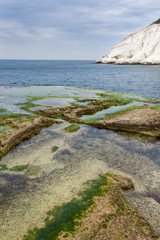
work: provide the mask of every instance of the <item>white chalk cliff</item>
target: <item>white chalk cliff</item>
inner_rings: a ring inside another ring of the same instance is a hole
[[[103,57],[100,59],[96,61],[96,63],[115,64],[160,64],[160,19],[154,23],[143,29],[136,32],[132,34],[127,37],[114,47],[112,49],[111,53],[107,56]]]

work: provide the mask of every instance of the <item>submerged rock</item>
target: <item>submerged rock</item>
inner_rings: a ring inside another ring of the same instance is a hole
[[[160,22],[158,19],[157,21],[147,27],[132,34],[127,37],[120,42],[120,43],[113,47],[111,52],[109,55],[102,58],[96,61],[96,63],[117,64],[160,64]]]

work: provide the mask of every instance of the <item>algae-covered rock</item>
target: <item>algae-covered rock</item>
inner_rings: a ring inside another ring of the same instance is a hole
[[[33,230],[29,230],[28,234],[24,236],[24,240],[33,240],[53,239],[65,240],[63,239],[72,240],[79,240],[83,239],[88,240],[93,239],[97,240],[99,239],[103,240],[128,239],[133,240],[137,239],[142,240],[160,239],[153,229],[137,210],[130,205],[125,196],[123,190],[127,190],[134,189],[134,186],[131,180],[125,177],[109,174],[101,175],[97,179],[91,180],[84,184],[84,189],[80,192],[79,192],[77,197],[72,199],[70,202],[66,202],[60,206],[55,206],[55,208],[48,212],[44,227],[40,228],[34,228]]]
[[[93,122],[88,123],[89,125],[100,128],[104,128],[109,129],[126,131],[131,132],[136,132],[157,137],[159,137],[160,135],[160,111],[158,110],[153,109],[149,108],[144,108],[146,109],[137,109],[113,116],[109,119],[105,119]]]
[[[29,138],[34,135],[39,133],[40,132],[42,128],[51,126],[53,123],[52,119],[44,117],[37,116],[33,121],[32,123],[27,122],[21,123],[17,125],[19,129],[17,131],[11,132],[11,136],[10,136],[5,139],[1,141],[1,150],[0,148],[1,154],[1,158],[5,155],[12,149],[22,141]]]

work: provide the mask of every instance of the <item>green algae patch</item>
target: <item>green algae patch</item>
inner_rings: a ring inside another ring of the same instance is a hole
[[[47,108],[47,107],[51,107],[49,106],[38,104],[33,103],[33,101],[43,100],[45,99],[52,98],[52,96],[31,96],[30,95],[26,96],[26,98],[27,102],[17,103],[15,105],[21,106],[21,109],[27,111],[31,113],[34,112],[30,109],[37,107],[41,107],[43,106]]]
[[[160,110],[160,106],[152,106],[151,109],[158,110]]]
[[[2,127],[6,128],[5,133],[4,135],[1,135],[0,146],[0,160],[12,149],[21,142],[26,139],[30,138],[34,135],[39,133],[44,127],[48,127],[52,125],[53,123],[57,123],[59,121],[54,121],[48,118],[40,117],[39,117],[35,115],[30,116],[18,115],[13,114],[11,115],[0,115],[0,119],[2,122]],[[37,121],[33,122],[36,118],[37,118]],[[4,142],[2,141],[5,140]]]
[[[36,228],[32,230],[29,231],[27,236],[24,237],[24,240],[51,240],[58,239],[59,234],[62,232],[70,233],[73,234],[76,229],[79,225],[79,221],[77,221],[83,217],[84,217],[85,213],[90,206],[93,205],[95,196],[103,196],[104,192],[102,186],[107,185],[107,175],[103,176],[101,175],[95,180],[93,180],[89,181],[85,184],[86,188],[78,194],[78,198],[73,198],[70,202],[66,203],[65,203],[61,206],[57,206],[52,210],[47,213],[48,216],[45,220],[45,227],[40,229]]]
[[[0,171],[8,170],[8,169],[7,165],[2,164],[1,166],[0,164]]]
[[[139,106],[135,105],[132,106],[131,106],[128,108],[124,109],[120,111],[114,112],[116,113],[113,113],[109,114],[111,113],[106,114],[106,117],[105,118],[107,119],[111,117],[119,114],[123,114],[123,113],[137,109],[144,109],[148,107],[148,105]]]
[[[8,112],[6,111],[8,110],[1,108],[0,108],[0,113]]]
[[[97,118],[95,119],[83,121],[84,124],[87,124],[96,122],[100,120],[103,120],[105,118]]]
[[[10,171],[17,171],[15,172],[23,171],[28,168],[29,164],[25,165],[18,165],[13,167],[8,170]]]
[[[58,146],[53,146],[52,148],[52,152],[56,152],[59,148]]]
[[[0,164],[0,171],[17,171],[15,172],[23,171],[28,168],[29,164],[25,165],[18,165],[11,168],[8,168],[7,165],[2,164],[1,166]]]
[[[80,128],[81,127],[77,124],[73,124],[65,128],[64,129],[65,132],[75,132],[79,130]]]
[[[140,102],[155,103],[159,103],[160,101],[157,99],[144,96],[134,94],[130,94],[117,92],[111,93],[113,92],[105,92],[101,93],[96,93],[97,96],[102,98],[105,99],[110,100],[129,101],[131,102],[136,101]]]
[[[73,198],[70,202],[65,203],[60,206],[56,206],[50,211],[47,214],[44,227],[40,228],[34,228],[33,230],[29,230],[27,235],[24,236],[23,240],[43,240],[86,239],[128,239],[132,240],[139,239],[148,239],[151,235],[155,239],[159,238],[152,228],[140,214],[128,202],[122,190],[128,190],[134,188],[132,181],[129,179],[124,177],[111,174],[104,174],[106,175],[101,175],[96,179],[87,181],[84,185],[84,189],[78,193],[77,198]]]
[[[27,98],[26,99],[30,101],[44,100],[45,99],[52,98],[52,96],[47,95],[49,96],[37,96],[27,95]]]
[[[32,103],[32,102],[29,101],[25,103],[25,106],[22,106],[21,109],[32,113],[33,111],[30,109],[40,106],[38,107],[42,107],[42,105]],[[23,105],[24,105],[24,104],[23,103]]]

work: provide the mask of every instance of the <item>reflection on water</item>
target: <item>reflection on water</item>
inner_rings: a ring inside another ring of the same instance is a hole
[[[62,107],[69,106],[72,101],[73,103],[74,99],[72,98],[60,98],[56,97],[58,98],[53,98],[36,101],[33,101],[33,103],[37,104],[50,106],[55,107]]]
[[[160,172],[159,162],[160,154],[160,142],[155,142],[122,136],[115,132],[102,129],[98,129],[83,125],[77,132],[69,134],[62,131],[68,123],[63,123],[59,125],[53,125],[47,129],[43,129],[40,134],[22,143],[11,152],[3,159],[2,164],[6,164],[9,168],[19,164],[29,164],[29,168],[20,173],[0,171],[1,196],[1,218],[0,223],[3,228],[1,236],[3,235],[3,240],[9,239],[21,239],[28,227],[31,228],[42,224],[47,211],[53,208],[53,206],[69,200],[77,194],[81,187],[82,183],[90,179],[96,178],[101,173],[105,173],[108,171],[116,172],[128,176],[134,180],[136,190],[128,195],[131,202],[133,201],[146,217],[149,216],[148,219],[155,229],[160,232],[160,222],[157,215],[160,211],[160,207],[159,203],[160,199],[160,180],[159,176]],[[17,236],[25,221],[25,226],[18,238]],[[52,152],[53,145],[60,148],[55,152]],[[147,201],[148,197],[151,199],[150,206],[148,209]],[[5,191],[10,188],[12,182],[12,191]],[[143,209],[140,208],[143,201]],[[153,225],[153,219],[157,221]],[[4,196],[7,201],[4,203]],[[142,202],[138,202],[140,198]],[[4,235],[4,229],[6,230]]]
[[[80,118],[84,121],[88,121],[96,119],[101,119],[105,118],[106,114],[112,114],[116,113],[120,111],[123,111],[128,109],[132,106],[136,105],[137,106],[143,106],[144,104],[144,102],[140,102],[134,101],[133,102],[122,106],[113,106],[107,109],[105,109],[96,113],[93,115],[84,115]]]

